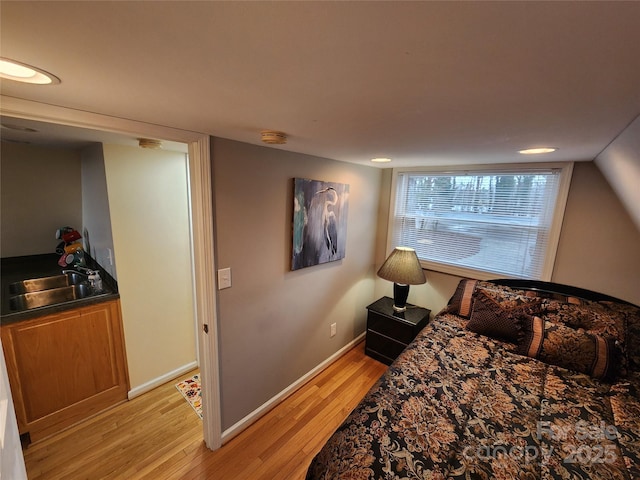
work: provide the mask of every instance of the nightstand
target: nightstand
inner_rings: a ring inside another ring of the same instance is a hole
[[[427,324],[429,320],[430,310],[425,308],[407,304],[407,310],[403,312],[394,312],[393,307],[393,298],[383,297],[367,307],[368,312],[365,350],[366,354],[388,365],[392,363],[395,359]]]

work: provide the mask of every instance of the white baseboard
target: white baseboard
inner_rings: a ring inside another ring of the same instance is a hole
[[[222,444],[226,443],[247,428],[270,410],[286,399],[291,394],[349,351],[352,348],[363,340],[365,336],[364,332],[313,369],[249,414],[233,425],[222,433]]]
[[[130,400],[143,394],[178,377],[191,371],[198,367],[198,363],[195,361],[167,373],[150,381],[131,389],[128,393],[128,399]]]

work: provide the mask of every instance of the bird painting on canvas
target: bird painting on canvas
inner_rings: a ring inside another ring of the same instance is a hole
[[[292,270],[338,260],[344,258],[345,251],[349,185],[331,182],[295,178],[294,183],[293,243]]]

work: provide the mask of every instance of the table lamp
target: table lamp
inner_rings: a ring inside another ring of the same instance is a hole
[[[393,309],[397,312],[405,312],[406,306],[410,285],[422,284],[426,283],[426,278],[414,249],[406,247],[396,247],[388,257],[377,273],[378,277],[394,282],[394,302]]]

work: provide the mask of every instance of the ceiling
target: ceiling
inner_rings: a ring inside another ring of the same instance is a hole
[[[132,147],[139,147],[139,137],[124,134],[43,122],[27,119],[11,117],[2,115],[0,119],[0,139],[15,143],[36,145],[49,148],[61,148],[79,150],[97,142],[108,144],[126,145]],[[163,140],[160,149],[188,153],[188,144]]]
[[[593,160],[640,112],[640,2],[374,2],[352,1],[249,2],[177,1],[149,2],[46,2],[1,0],[0,55],[33,65],[60,77],[59,85],[40,86],[1,81],[2,95],[198,132],[260,145],[261,129],[280,130],[288,134],[288,144],[276,148],[367,165],[372,157],[391,157],[393,162],[384,166],[436,165],[529,161],[533,158],[516,154],[519,149],[538,146],[559,147],[557,152],[536,157],[536,161]]]

